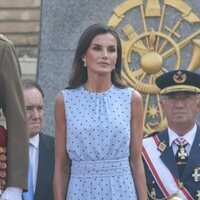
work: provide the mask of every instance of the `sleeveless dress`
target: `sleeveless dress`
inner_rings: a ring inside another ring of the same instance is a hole
[[[129,160],[130,129],[131,107],[131,97],[133,90],[132,88],[119,89],[113,85],[110,89],[104,92],[98,93],[93,93],[86,90],[81,86],[81,87],[74,89],[66,89],[62,91],[64,97],[64,101],[67,124],[67,143],[66,145],[67,151],[72,162],[71,165],[71,171],[68,189],[67,200],[136,200],[137,198],[134,184],[130,169]]]

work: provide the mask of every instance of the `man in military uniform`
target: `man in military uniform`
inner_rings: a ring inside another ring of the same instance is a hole
[[[20,77],[21,73],[19,63],[13,46],[11,42],[4,36],[0,34],[0,108],[3,112],[6,120],[6,125],[8,137],[7,138],[7,159],[6,182],[6,188],[2,195],[0,199],[15,200],[22,200],[22,190],[27,190],[28,161],[28,135],[26,123],[26,119],[24,103]]]
[[[161,132],[154,133],[143,140],[143,157],[146,175],[148,190],[150,199],[179,199],[190,200],[195,199],[200,200],[200,155],[199,157],[200,149],[200,128],[196,122],[196,117],[200,109],[200,74],[184,70],[176,70],[165,73],[156,79],[156,84],[161,90],[160,101],[164,115],[166,116],[168,123],[167,129]]]

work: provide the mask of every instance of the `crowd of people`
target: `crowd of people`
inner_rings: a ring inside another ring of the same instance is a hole
[[[1,192],[0,200],[118,200],[179,199],[187,200],[200,199],[200,159],[199,155],[200,149],[200,128],[197,123],[197,115],[200,109],[200,74],[182,69],[174,70],[164,73],[156,79],[155,83],[160,90],[160,104],[169,126],[163,131],[153,133],[144,138],[143,127],[143,102],[141,94],[136,90],[126,85],[121,78],[122,64],[122,48],[118,34],[110,27],[100,24],[92,24],[81,35],[77,45],[72,66],[72,72],[69,82],[65,88],[59,92],[55,98],[54,118],[55,122],[55,139],[43,130],[45,109],[43,88],[34,80],[22,80],[19,62],[12,44],[7,38],[1,36],[0,41],[0,105],[6,120],[7,137],[6,146],[6,168],[5,187]]]

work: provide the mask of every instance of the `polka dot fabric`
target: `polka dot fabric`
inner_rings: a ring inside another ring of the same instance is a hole
[[[100,93],[93,93],[86,90],[81,86],[80,88],[69,90],[63,90],[62,93],[64,97],[66,118],[67,122],[67,143],[66,147],[70,158],[72,160],[71,173],[67,197],[67,200],[133,200],[137,199],[133,179],[131,175],[130,167],[128,162],[129,156],[130,132],[131,104],[131,97],[133,90],[132,88],[119,89],[113,85],[108,91]]]

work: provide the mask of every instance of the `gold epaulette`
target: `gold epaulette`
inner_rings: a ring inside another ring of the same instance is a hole
[[[160,131],[155,131],[149,134],[144,136],[144,138],[152,137],[153,136],[158,134],[159,132]]]

